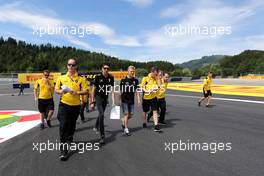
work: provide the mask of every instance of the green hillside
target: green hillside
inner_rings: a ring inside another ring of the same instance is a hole
[[[192,70],[192,75],[195,76],[202,76],[206,75],[209,71],[211,71],[217,76],[223,76],[221,77],[231,76],[238,77],[239,75],[252,73],[255,74],[260,74],[258,73],[264,74],[264,51],[252,50],[247,50],[235,56],[220,56],[211,58],[212,59],[211,61],[209,56],[208,58],[202,57],[205,59],[196,60],[188,62],[187,65],[189,64],[191,69],[192,68],[197,68]],[[204,63],[203,64],[204,66],[199,67],[196,65]],[[181,66],[184,67],[183,63]]]
[[[176,69],[180,69],[179,67],[167,61],[139,62],[118,59],[118,58],[109,56],[102,53],[98,53],[74,48],[75,47],[63,47],[53,46],[50,44],[45,44],[40,45],[28,44],[23,41],[17,41],[13,38],[9,38],[5,40],[1,37],[0,40],[0,73],[21,72],[34,72],[41,71],[45,69],[48,69],[52,71],[66,72],[66,63],[69,58],[77,58],[79,66],[79,70],[84,72],[91,71],[100,70],[100,65],[104,62],[110,63],[112,70],[126,70],[129,65],[133,65],[137,68],[139,68],[139,73],[146,74],[149,69],[154,66],[157,66],[161,69],[167,72],[171,72]]]
[[[221,60],[220,61],[220,66],[222,70],[222,74],[225,75],[232,75],[237,76],[241,74],[252,73],[264,73],[264,51],[256,50],[247,50],[235,56],[228,56]]]
[[[193,71],[194,70],[198,69],[202,67],[204,67],[208,65],[216,63],[220,60],[224,58],[226,56],[220,55],[214,55],[210,56],[205,56],[200,59],[192,60],[178,65],[183,68],[187,68]]]

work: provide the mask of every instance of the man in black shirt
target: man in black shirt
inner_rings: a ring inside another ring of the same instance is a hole
[[[122,127],[124,128],[124,134],[128,136],[130,136],[131,135],[128,128],[128,119],[131,118],[134,112],[134,97],[136,92],[138,104],[139,105],[141,104],[139,94],[137,90],[138,88],[139,83],[138,79],[135,78],[135,67],[133,66],[129,66],[128,69],[128,75],[124,78],[121,80],[120,84],[121,92],[121,96],[122,108],[124,115]]]
[[[102,67],[102,73],[96,76],[94,82],[92,92],[92,98],[91,109],[94,109],[94,104],[95,102],[99,113],[95,124],[94,131],[98,132],[99,129],[100,131],[101,138],[100,140],[100,144],[104,144],[105,142],[104,120],[104,114],[108,101],[108,96],[112,91],[113,93],[114,80],[114,78],[113,76],[109,74],[109,68],[110,70],[109,64],[103,64]],[[112,92],[112,101],[114,105],[114,102],[113,94]]]

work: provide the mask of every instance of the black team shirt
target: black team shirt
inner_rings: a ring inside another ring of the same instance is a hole
[[[94,81],[94,85],[96,88],[95,92],[95,96],[100,96],[102,98],[107,99],[109,94],[113,88],[114,84],[114,77],[111,75],[109,73],[107,77],[105,77],[102,73],[96,76]]]
[[[131,78],[126,77],[122,79],[120,83],[120,87],[122,94],[121,92],[121,97],[122,103],[134,104],[134,98],[135,92],[136,92],[139,85],[139,83],[138,79],[134,78],[135,77]]]

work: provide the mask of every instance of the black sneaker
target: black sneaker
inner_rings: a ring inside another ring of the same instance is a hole
[[[47,124],[49,128],[52,127],[51,122],[50,120],[47,120]]]
[[[143,123],[143,128],[147,128],[147,124],[145,123]]]
[[[162,131],[158,126],[157,124],[154,128],[155,133],[156,132],[160,132],[158,133],[162,132]]]
[[[59,158],[61,161],[66,161],[68,158],[68,152],[66,151],[61,151]]]
[[[198,102],[198,106],[201,106],[201,102],[199,100]]]
[[[126,137],[127,136],[131,136],[131,133],[129,132],[125,132]]]
[[[209,108],[211,106],[207,104],[206,107]]]
[[[85,123],[85,119],[84,118],[80,120],[82,121],[80,122]]]
[[[40,129],[44,129],[45,127],[43,122],[42,124],[41,122]]]

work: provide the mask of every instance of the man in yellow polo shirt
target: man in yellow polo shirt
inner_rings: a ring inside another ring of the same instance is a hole
[[[46,121],[48,126],[51,127],[51,119],[54,112],[54,103],[53,99],[54,87],[54,81],[51,79],[49,79],[50,72],[48,70],[44,70],[43,73],[43,78],[37,80],[34,85],[34,93],[35,101],[38,102],[38,109],[41,114],[41,123],[40,128],[43,129],[44,129],[44,120],[47,115],[47,119]]]
[[[158,125],[158,115],[157,111],[158,107],[157,98],[157,92],[159,88],[160,82],[158,75],[159,74],[159,70],[157,67],[153,67],[148,75],[149,76],[144,77],[141,84],[143,92],[143,100],[142,104],[143,112],[143,128],[145,128],[147,127],[146,122],[147,124],[147,113],[151,110],[153,113],[154,131],[157,132],[161,132],[161,130]]]
[[[160,76],[161,83],[160,88],[157,93],[158,105],[158,110],[160,114],[159,118],[158,123],[162,125],[166,125],[165,121],[166,107],[165,93],[168,85],[169,75],[168,73],[165,73],[165,75],[162,71],[159,76]]]
[[[210,104],[212,96],[211,88],[213,73],[211,72],[209,72],[207,77],[204,79],[203,86],[203,91],[204,97],[199,100],[198,102],[198,106],[200,106],[202,102],[206,99],[207,99],[207,102],[206,107],[210,107]]]
[[[55,89],[56,93],[61,94],[60,102],[58,110],[58,115],[57,117],[60,123],[60,140],[63,145],[60,146],[61,153],[60,154],[60,160],[63,161],[67,160],[68,156],[68,152],[69,144],[73,142],[73,136],[75,131],[76,125],[76,121],[79,115],[81,102],[79,96],[87,94],[88,86],[85,80],[80,76],[78,76],[77,69],[77,64],[76,59],[69,59],[67,66],[68,70],[67,74],[62,76],[57,79]]]

